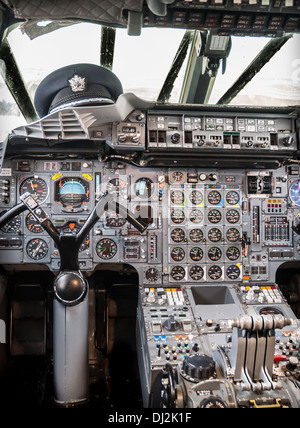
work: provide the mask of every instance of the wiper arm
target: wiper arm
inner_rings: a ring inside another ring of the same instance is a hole
[[[269,42],[260,52],[235,82],[226,92],[219,100],[216,104],[219,105],[229,104],[236,96],[253,78],[263,67],[284,45],[294,34],[289,34],[279,38],[272,38]]]

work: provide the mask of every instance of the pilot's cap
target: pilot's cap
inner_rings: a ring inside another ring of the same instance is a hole
[[[53,72],[42,81],[36,90],[34,102],[36,110],[40,117],[47,115],[63,108],[87,105],[110,104],[114,103],[123,92],[122,84],[116,75],[106,68],[92,64],[76,64],[61,68]]]

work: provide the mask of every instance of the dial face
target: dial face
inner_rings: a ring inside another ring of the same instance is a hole
[[[174,183],[175,182],[181,182],[183,181],[185,176],[183,172],[179,171],[180,172],[177,171],[173,172],[172,171],[171,178]]]
[[[226,274],[229,279],[234,280],[239,278],[240,274],[240,269],[239,267],[235,265],[230,265],[226,270]]]
[[[180,209],[174,209],[172,210],[171,211],[171,219],[173,223],[180,224],[185,220],[185,216],[184,212]]]
[[[21,224],[21,215],[20,217],[19,215],[15,217],[7,223],[1,228],[1,231],[5,233],[18,233],[20,232]],[[0,218],[5,212],[7,211],[4,211],[0,213]]]
[[[216,224],[220,222],[222,218],[222,215],[220,211],[216,209],[211,209],[213,210],[209,210],[208,215],[208,219],[210,223]]]
[[[222,201],[222,197],[220,193],[220,192],[214,190],[214,191],[209,192],[208,197],[207,195],[208,202],[212,205],[218,205]]]
[[[147,269],[145,273],[145,277],[149,282],[153,282],[153,283],[158,281],[159,277],[159,272],[156,268],[152,267],[148,269]]]
[[[81,227],[78,223],[69,221],[71,222],[66,223],[61,229],[63,233],[75,233],[77,234],[81,228]],[[90,238],[89,240],[89,235],[87,235],[84,240],[79,249],[79,252],[81,252],[89,248]]]
[[[147,199],[150,198],[154,190],[154,184],[152,180],[146,177],[142,177],[135,182],[134,187],[134,191],[136,196],[143,199]]]
[[[260,315],[280,315],[284,316],[283,312],[279,309],[275,307],[264,307],[260,309],[259,312]]]
[[[215,261],[216,261],[220,260],[222,256],[222,252],[220,248],[216,247],[212,247],[208,249],[208,253],[207,254],[210,260]]]
[[[227,230],[226,235],[227,240],[231,242],[237,242],[240,238],[240,233],[238,229],[234,228],[231,228]]]
[[[108,238],[104,238],[99,241],[96,246],[96,250],[97,254],[101,259],[105,260],[109,260],[113,258],[116,254],[118,249],[117,245],[113,240]]]
[[[228,191],[226,195],[226,200],[229,205],[235,205],[239,203],[240,198],[238,192],[234,191]]]
[[[29,213],[26,217],[25,219],[25,223],[27,228],[31,233],[38,234],[43,232],[43,229],[40,223],[36,219],[32,213]]]
[[[203,214],[201,210],[197,209],[193,209],[190,213],[189,219],[192,223],[197,224],[202,222],[203,220]]]
[[[294,205],[299,206],[300,206],[300,181],[298,180],[297,180],[293,182],[289,190],[289,195],[291,200]]]
[[[38,177],[28,177],[21,183],[19,192],[21,196],[22,195],[27,192],[29,192],[37,203],[41,204],[45,201],[48,195],[48,187],[45,181],[42,179]]]
[[[234,209],[229,209],[226,213],[226,218],[227,222],[233,224],[238,223],[238,222],[240,219],[240,215],[238,211]]]
[[[218,242],[220,241],[222,237],[222,233],[220,229],[216,228],[211,228],[208,232],[208,239],[212,242]]]
[[[183,260],[185,257],[185,252],[183,248],[179,247],[173,247],[171,250],[171,257],[173,260],[178,262]]]
[[[203,268],[200,266],[192,266],[189,271],[190,278],[194,280],[201,280],[203,278],[204,274]]]
[[[197,262],[201,260],[202,260],[203,256],[203,250],[199,247],[194,247],[192,248],[191,248],[189,253],[190,257],[193,261]]]
[[[189,236],[192,242],[193,242],[197,243],[202,241],[204,236],[203,233],[204,232],[200,229],[196,228],[190,231]]]
[[[189,197],[190,201],[193,205],[200,205],[203,201],[203,195],[200,191],[196,190],[194,190],[190,193]]]
[[[208,274],[209,278],[213,280],[217,280],[221,278],[222,276],[222,270],[220,266],[214,265],[212,266],[210,266],[208,270]]]
[[[173,267],[170,274],[171,274],[172,279],[173,279],[177,281],[183,280],[185,276],[185,271],[183,267],[181,266],[177,266]]]
[[[173,241],[174,242],[178,243],[183,241],[185,238],[185,231],[181,228],[173,228],[171,232],[171,238]]]
[[[85,181],[80,178],[70,177],[66,177],[61,179],[56,182],[56,200],[60,202],[65,208],[70,209],[74,209],[79,208],[85,203],[89,200],[89,186]]]
[[[121,215],[114,212],[111,212],[106,215],[106,226],[108,227],[115,228],[124,226],[126,222],[126,218],[125,220]]]
[[[227,403],[217,397],[211,396],[207,398],[206,398],[201,402],[199,407],[202,408],[226,408],[228,407]]]
[[[26,251],[28,256],[32,259],[37,261],[42,259],[45,258],[48,253],[48,245],[43,239],[37,238],[29,241],[26,247]]]
[[[184,202],[184,193],[182,191],[178,190],[173,190],[170,195],[171,201],[174,205],[182,205]]]
[[[234,261],[238,260],[240,256],[240,252],[239,248],[235,247],[236,246],[232,246],[226,249],[226,255],[229,261]]]

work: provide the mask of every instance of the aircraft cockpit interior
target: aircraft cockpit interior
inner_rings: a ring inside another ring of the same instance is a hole
[[[300,0],[100,0],[50,1],[0,0],[0,400],[2,408],[92,408],[141,412],[145,409],[179,410],[209,408],[300,408]]]

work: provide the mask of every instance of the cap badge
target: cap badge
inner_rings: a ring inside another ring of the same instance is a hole
[[[86,79],[77,75],[75,75],[69,80],[68,81],[69,83],[72,91],[74,92],[78,92],[83,91],[86,89]]]

